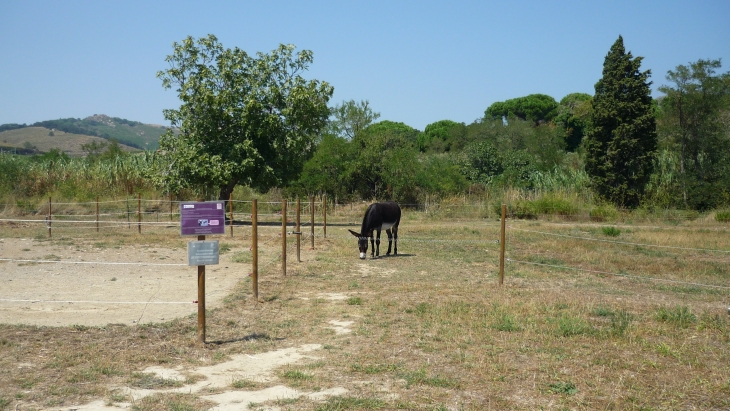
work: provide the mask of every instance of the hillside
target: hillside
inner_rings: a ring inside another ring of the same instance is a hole
[[[63,132],[56,129],[51,137],[51,130],[43,127],[24,127],[22,128],[0,132],[0,147],[4,151],[16,149],[18,154],[31,154],[37,151],[44,152],[48,152],[52,149],[56,148],[66,153],[70,156],[82,156],[86,154],[82,149],[82,145],[91,143],[95,141],[102,143],[108,142],[104,138]],[[138,151],[138,149],[121,144],[120,145],[124,151]]]
[[[31,128],[46,128],[45,134],[48,139],[55,140],[47,134],[52,130],[56,136],[61,133],[95,137],[106,139],[115,139],[121,144],[143,150],[157,150],[160,136],[166,131],[166,126],[152,125],[100,114],[96,114],[82,119],[69,118],[37,122],[31,125],[6,124],[0,126],[0,142],[6,139],[5,134],[10,131],[20,131]],[[30,142],[40,149],[48,144],[39,141],[41,132],[28,130],[29,135],[33,135],[38,144]],[[7,145],[6,142],[0,145]]]

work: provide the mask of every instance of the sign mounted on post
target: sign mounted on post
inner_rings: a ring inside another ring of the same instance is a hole
[[[192,241],[188,243],[188,266],[194,266],[215,265],[219,264],[219,241]]]
[[[184,202],[180,203],[180,211],[181,235],[212,235],[225,233],[225,210],[223,201],[211,201],[209,202]]]

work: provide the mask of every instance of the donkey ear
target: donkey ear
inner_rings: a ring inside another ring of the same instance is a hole
[[[359,238],[360,236],[361,238],[361,234],[358,233],[353,231],[354,230],[348,230],[352,235]]]

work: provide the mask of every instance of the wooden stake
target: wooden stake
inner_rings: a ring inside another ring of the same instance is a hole
[[[206,337],[206,324],[205,301],[205,265],[199,265],[198,268],[198,340],[203,343],[205,343]],[[198,235],[198,241],[205,241],[205,235]]]
[[[232,238],[233,236],[233,210],[232,195],[232,191],[229,195],[229,202],[230,222],[230,234]]]
[[[141,222],[142,218],[141,209],[141,195],[142,194],[138,193],[138,233],[141,234]]]
[[[97,195],[96,200],[96,231],[99,232],[99,198]]]
[[[287,201],[283,199],[282,204],[282,229],[281,233],[282,241],[282,251],[281,258],[282,272],[283,276],[286,276],[286,261],[287,245],[287,241],[286,237],[287,235],[286,231],[287,211]]]
[[[53,198],[49,197],[49,211],[47,225],[48,232],[49,238],[52,238],[52,232],[51,228],[52,220],[52,199]]]
[[[314,218],[315,214],[314,205],[314,198],[313,195],[310,199],[311,221],[310,219],[311,231],[311,248],[313,251],[315,246],[314,239]]]
[[[295,229],[297,252],[297,262],[301,262],[300,254],[301,238],[300,214],[301,210],[300,198],[297,198],[296,207],[296,229]]]
[[[326,194],[324,194],[323,199],[323,237],[326,238],[327,230],[327,198]]]
[[[257,217],[257,199],[253,199],[252,202],[252,275],[252,290],[255,303],[258,302],[258,240]]]
[[[499,281],[499,285],[502,286],[504,279],[504,273],[505,251],[505,228],[506,210],[506,206],[504,203],[501,208],[501,224],[500,247]]]

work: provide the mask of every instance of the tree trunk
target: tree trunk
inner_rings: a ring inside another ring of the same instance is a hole
[[[231,195],[234,189],[237,184],[234,180],[226,185],[220,187],[219,201],[225,201],[225,202],[229,201]]]

